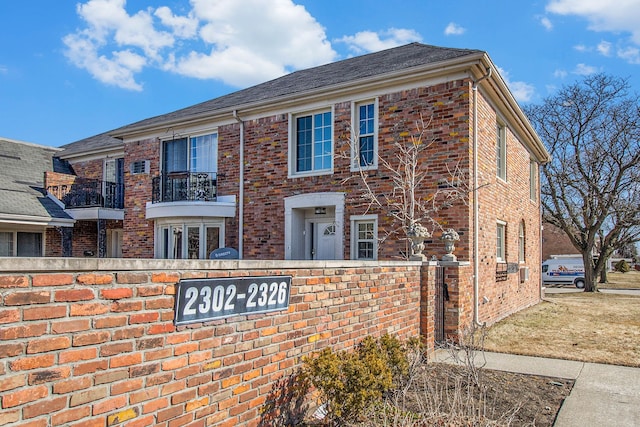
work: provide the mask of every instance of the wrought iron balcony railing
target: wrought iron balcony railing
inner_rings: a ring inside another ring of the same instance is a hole
[[[171,172],[154,177],[152,183],[153,188],[152,203],[185,201],[215,201],[217,198],[217,182],[219,175],[214,172]]]
[[[65,204],[65,208],[78,208],[99,207],[115,209],[124,209],[124,184],[112,182],[82,178],[77,178],[72,184],[68,184],[49,186],[47,190],[54,195]]]

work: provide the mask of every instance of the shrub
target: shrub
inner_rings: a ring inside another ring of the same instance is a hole
[[[614,266],[615,270],[620,272],[625,273],[630,271],[630,267],[626,260],[622,259],[623,260],[619,260]]]
[[[353,352],[343,351],[336,352],[327,347],[320,352],[303,358],[302,378],[310,382],[317,390],[320,396],[320,400],[327,412],[326,422],[339,425],[359,420],[367,409],[380,402],[384,393],[396,387],[403,377],[407,375],[409,368],[406,349],[397,338],[386,335],[377,340],[371,337],[366,337]]]

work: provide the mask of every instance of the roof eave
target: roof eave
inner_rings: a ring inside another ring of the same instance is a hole
[[[409,68],[390,73],[381,74],[370,77],[294,93],[250,103],[240,104],[234,106],[208,111],[188,117],[184,117],[146,125],[116,129],[110,136],[121,139],[134,139],[138,136],[160,131],[176,125],[187,126],[216,119],[225,120],[233,119],[234,111],[246,114],[254,114],[264,110],[272,110],[276,108],[286,108],[297,104],[313,102],[316,98],[327,98],[337,94],[350,92],[357,83],[357,90],[362,91],[376,87],[380,88],[396,85],[400,82],[412,82],[464,71],[477,62],[484,56],[484,52],[477,52],[450,60],[437,62]]]

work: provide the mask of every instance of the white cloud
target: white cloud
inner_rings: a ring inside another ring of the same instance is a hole
[[[516,100],[520,102],[527,102],[531,100],[535,94],[535,90],[534,86],[525,82],[519,81],[510,81],[509,73],[502,68],[498,67],[498,71],[503,78],[504,79]]]
[[[141,90],[143,86],[135,80],[145,67],[153,67],[191,77],[206,79],[218,79],[235,86],[245,86],[280,76],[292,70],[323,64],[336,59],[336,53],[327,40],[324,29],[302,6],[296,5],[290,0],[245,0],[241,2],[234,0],[191,0],[191,9],[184,16],[176,14],[167,6],[142,10],[130,14],[126,9],[126,0],[89,0],[77,6],[77,12],[86,27],[66,36],[63,40],[67,48],[66,54],[73,64],[86,70],[99,81],[132,90]]]
[[[584,76],[590,75],[595,73],[598,71],[596,67],[591,66],[581,63],[577,64],[575,69],[574,69],[573,73],[576,74]]]
[[[380,32],[365,31],[359,32],[352,36],[345,36],[335,41],[347,44],[349,49],[355,53],[359,54],[378,51],[402,45],[413,42],[419,42],[423,39],[416,31],[408,29],[400,29],[392,28],[388,30]]]
[[[568,75],[568,72],[565,70],[559,69],[554,71],[553,76],[557,78],[563,79],[564,78]]]
[[[601,41],[598,45],[597,47],[597,51],[601,54],[605,56],[609,56],[611,55],[612,45],[610,42],[605,41]]]
[[[600,32],[609,32],[615,34],[626,33],[630,35],[629,40],[619,41],[618,45],[631,43],[640,46],[640,27],[638,23],[640,19],[640,0],[618,0],[613,4],[607,1],[599,0],[550,0],[546,7],[547,12],[563,15],[575,15],[587,19],[589,30]],[[632,54],[628,55],[630,48],[621,46],[618,49],[618,57],[636,64],[637,57]],[[601,53],[609,56],[610,52],[604,53],[600,44],[596,50]]]
[[[627,47],[623,48],[619,48],[616,53],[618,57],[625,60],[630,63],[635,64],[640,64],[640,49],[633,47]]]
[[[449,35],[461,35],[465,33],[466,29],[453,22],[452,22],[447,25],[447,26],[444,31],[444,34],[448,36]]]
[[[551,21],[548,17],[544,16],[540,16],[539,15],[538,20],[543,27],[547,30],[550,31],[553,29],[553,25]]]

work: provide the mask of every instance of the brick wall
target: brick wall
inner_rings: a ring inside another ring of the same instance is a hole
[[[181,425],[204,426],[258,425],[261,409],[276,381],[294,370],[302,356],[329,345],[337,349],[349,348],[367,335],[396,334],[404,338],[419,335],[421,318],[425,329],[431,323],[428,303],[421,304],[421,295],[433,295],[433,291],[420,287],[421,276],[429,283],[428,268],[412,262],[328,262],[184,261],[53,258],[36,260],[0,259],[0,425],[11,426],[177,426]],[[293,276],[289,310],[271,313],[240,316],[177,327],[173,325],[175,284],[182,278],[288,275]]]
[[[507,126],[507,180],[503,180],[496,177],[497,163],[496,145],[497,135],[496,127],[498,120],[504,120],[479,90],[478,97],[479,185],[478,198],[480,208],[479,223],[479,321],[491,324],[521,309],[540,302],[540,287],[541,255],[540,251],[541,227],[538,200],[531,200],[529,170],[530,154],[520,142],[511,129]],[[506,261],[529,269],[529,279],[521,283],[518,272],[509,274],[506,281],[496,281],[497,260],[496,255],[496,229],[498,220],[506,222]],[[525,236],[525,261],[520,263],[518,257],[519,237],[519,225],[524,222]]]

